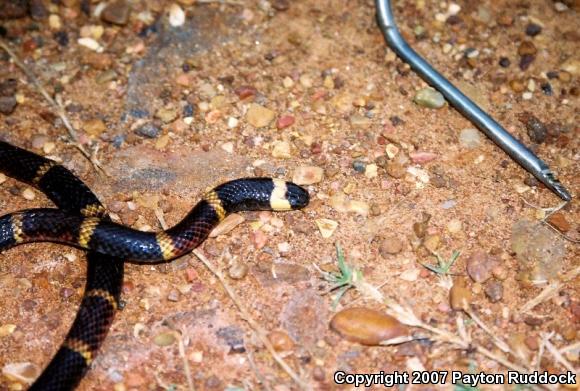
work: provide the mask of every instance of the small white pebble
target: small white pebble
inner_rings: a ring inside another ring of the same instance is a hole
[[[56,146],[54,142],[46,142],[43,146],[43,151],[45,154],[49,154],[53,152]]]
[[[237,127],[239,123],[239,120],[234,117],[229,117],[228,120],[227,125],[229,129],[232,129]]]
[[[461,6],[455,3],[451,3],[449,4],[448,13],[450,15],[455,15],[459,13],[461,9]]]
[[[291,247],[289,243],[287,242],[283,242],[278,244],[278,251],[281,253],[285,253],[289,252]]]
[[[435,20],[439,22],[445,22],[447,18],[445,14],[441,13],[437,13],[435,16]]]
[[[78,42],[78,44],[96,52],[102,52],[103,50],[102,46],[95,40],[91,38],[79,38],[77,42]]]
[[[62,23],[60,18],[59,15],[55,14],[51,14],[48,19],[49,23],[49,27],[53,30],[60,30],[62,27]]]
[[[567,10],[568,10],[568,6],[565,4],[561,2],[556,2],[554,5],[555,10],[559,12],[563,12]]]
[[[22,196],[27,200],[34,200],[36,196],[34,192],[31,188],[27,188],[22,192]]]
[[[176,27],[182,26],[184,24],[186,15],[182,8],[177,4],[175,3],[170,6],[169,11],[169,22],[171,26]]]
[[[286,76],[283,80],[283,86],[286,88],[291,88],[294,84],[294,82],[290,77]]]
[[[228,153],[232,154],[234,150],[234,146],[232,142],[227,142],[223,144],[222,143],[221,148]]]
[[[535,91],[536,87],[536,83],[534,79],[530,79],[528,82],[527,87],[528,91],[533,92]]]
[[[133,211],[137,209],[137,207],[136,203],[132,202],[133,201],[128,201],[127,203],[127,207],[128,209]]]
[[[533,96],[533,93],[528,91],[529,92],[525,92],[522,94],[522,98],[525,100],[531,100]]]

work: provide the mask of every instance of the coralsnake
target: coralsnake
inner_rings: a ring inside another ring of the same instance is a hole
[[[68,170],[52,161],[4,142],[0,141],[0,170],[13,178],[35,186],[46,194],[60,209],[31,209],[4,215],[0,219],[0,251],[23,243],[44,241],[61,243],[88,250],[87,286],[77,316],[63,344],[48,366],[29,390],[70,390],[76,386],[90,365],[110,326],[118,304],[123,275],[123,260],[143,262],[164,262],[183,255],[201,244],[207,237],[213,228],[231,212],[251,210],[265,210],[284,211],[304,208],[309,202],[308,192],[298,185],[278,179],[264,178],[245,178],[224,183],[209,191],[180,222],[168,230],[155,233],[138,231],[112,222],[107,216],[105,209],[88,187]]]

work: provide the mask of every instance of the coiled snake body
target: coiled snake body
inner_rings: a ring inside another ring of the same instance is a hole
[[[208,192],[183,220],[170,229],[156,233],[139,231],[111,222],[106,214],[105,209],[88,187],[68,170],[52,161],[4,142],[0,142],[0,171],[19,180],[35,186],[46,194],[60,209],[31,209],[0,216],[0,251],[23,243],[45,241],[62,243],[88,250],[87,286],[76,318],[63,344],[46,369],[32,386],[30,390],[69,390],[76,386],[86,371],[102,342],[111,324],[119,299],[123,275],[123,259],[141,262],[158,262],[167,261],[189,252],[203,242],[213,228],[231,212],[249,210],[272,210],[279,211],[299,209],[309,204],[309,196],[306,190],[292,183],[270,178],[250,178],[234,180],[220,185]]]

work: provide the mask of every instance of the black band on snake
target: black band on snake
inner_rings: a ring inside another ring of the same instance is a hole
[[[0,217],[0,251],[22,243],[44,241],[62,243],[89,250],[91,254],[97,253],[114,257],[142,262],[158,262],[170,260],[190,251],[203,242],[213,228],[231,212],[250,210],[266,210],[283,211],[303,208],[309,201],[309,196],[306,190],[292,183],[277,179],[265,178],[248,178],[227,182],[209,191],[181,222],[168,230],[155,233],[137,231],[112,222],[106,218],[99,217],[97,210],[103,213],[103,208],[98,202],[77,208],[58,209],[33,209],[10,214]],[[52,166],[45,173],[43,168],[38,168],[24,177],[19,169],[5,170],[8,174],[30,183],[38,183],[45,182],[43,178],[53,170]],[[34,156],[30,153],[6,144],[0,147],[0,168],[11,162],[13,166],[21,163],[16,161],[14,155],[2,159],[2,148],[10,148]],[[90,345],[83,340],[81,345],[67,346],[90,359],[96,350],[89,350]],[[108,296],[98,290],[94,295],[99,298],[109,298],[108,303],[116,303],[115,295]],[[111,258],[102,258],[97,264],[112,262]],[[90,192],[78,179],[74,179],[84,190]],[[82,210],[82,215],[69,213],[75,210]],[[61,182],[67,182],[72,174],[66,170],[69,176],[66,181],[58,177]],[[69,194],[64,197],[75,198]]]
[[[84,295],[73,323],[63,343],[48,365],[29,390],[53,391],[74,389],[85,373],[104,339],[111,325],[119,302],[123,279],[123,260],[89,251],[87,258],[87,278]],[[63,210],[72,213],[81,213],[86,216],[99,216],[107,220],[104,208],[96,197],[83,182],[65,168],[50,160],[4,142],[0,141],[0,171],[16,179],[34,186],[46,194],[48,198]]]

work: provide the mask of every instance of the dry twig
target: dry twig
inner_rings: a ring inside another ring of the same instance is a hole
[[[74,147],[78,149],[81,153],[95,168],[99,173],[99,171],[108,176],[108,174],[97,159],[86,150],[78,140],[78,136],[76,131],[67,117],[62,103],[58,100],[53,99],[31,71],[17,56],[8,46],[4,41],[0,39],[0,47],[11,57],[13,62],[23,71],[29,80],[52,107],[58,117],[60,118],[68,132],[70,138]]]
[[[250,326],[257,338],[261,341],[277,363],[302,389],[310,389],[307,383],[297,374],[293,370],[275,350],[268,338],[265,331],[251,316],[239,300],[234,290],[230,287],[222,273],[210,263],[208,259],[198,250],[193,250],[193,254],[217,277],[226,292],[238,309],[241,316]]]

